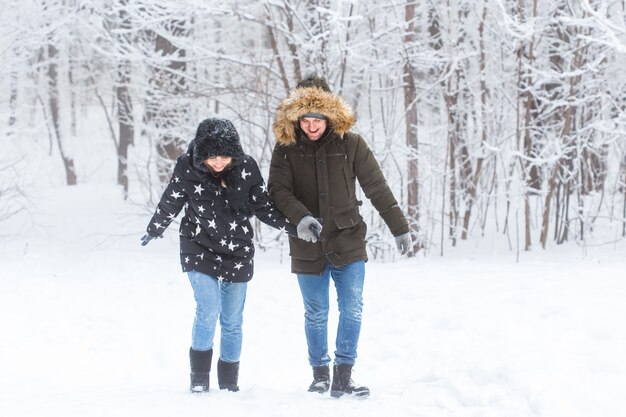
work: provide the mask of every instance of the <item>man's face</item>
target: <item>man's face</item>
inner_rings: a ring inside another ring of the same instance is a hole
[[[315,141],[321,138],[327,127],[327,121],[324,119],[315,118],[311,117],[303,117],[299,123],[301,128],[307,136],[309,140]]]

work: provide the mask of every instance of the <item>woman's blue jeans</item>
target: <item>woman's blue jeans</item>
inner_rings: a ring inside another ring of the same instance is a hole
[[[246,297],[247,283],[233,283],[221,282],[211,276],[191,270],[188,275],[193,290],[196,303],[196,311],[192,331],[192,349],[199,351],[205,351],[213,348],[213,341],[218,317],[221,329],[220,348],[220,359],[226,362],[238,362],[240,357],[242,342],[243,311]]]
[[[360,333],[363,302],[362,297],[365,271],[364,266],[364,261],[357,261],[342,267],[335,267],[330,264],[321,275],[297,275],[305,310],[305,331],[308,348],[308,358],[311,366],[316,367],[328,365],[330,361],[328,350],[328,329],[329,293],[330,277],[334,282],[338,300],[339,317],[336,340],[335,364],[354,364],[357,354],[357,346]]]

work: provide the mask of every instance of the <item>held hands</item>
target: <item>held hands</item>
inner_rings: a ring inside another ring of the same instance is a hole
[[[320,235],[322,228],[322,224],[316,219],[310,215],[305,215],[299,222],[297,226],[297,237],[305,241],[314,243],[321,240]]]
[[[401,255],[403,255],[407,254],[412,246],[412,241],[410,233],[406,233],[395,237],[395,241],[398,249],[400,251]]]
[[[162,235],[152,236],[148,234],[145,234],[145,235],[141,237],[141,244],[142,246],[146,246],[151,240],[156,238],[160,238],[164,237]]]

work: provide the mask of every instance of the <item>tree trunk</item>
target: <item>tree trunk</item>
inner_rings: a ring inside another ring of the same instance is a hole
[[[288,95],[290,91],[290,86],[283,59],[278,46],[278,42],[274,28],[276,24],[275,23],[269,4],[264,2],[264,8],[266,16],[269,22],[266,28],[272,50],[277,63],[282,83],[285,90],[285,94]],[[295,56],[295,45],[290,44],[289,48],[292,52],[292,56]],[[293,60],[297,65],[297,72],[299,72],[299,62],[297,57]],[[301,75],[297,80],[297,81],[301,81]]]
[[[119,137],[117,153],[118,164],[117,169],[117,183],[123,187],[124,197],[126,199],[128,195],[129,188],[128,173],[128,147],[134,143],[134,132],[133,109],[131,100],[129,90],[127,85],[121,85],[116,88],[116,95],[118,104],[117,107],[118,112],[117,116],[119,128]]]
[[[63,144],[63,138],[61,128],[60,113],[59,90],[58,84],[59,80],[58,71],[58,49],[51,42],[47,48],[49,62],[48,67],[49,106],[50,108],[53,126],[60,154],[63,161],[66,177],[66,185],[77,185],[77,180],[73,158],[66,155]]]
[[[532,37],[529,44],[522,42],[519,47],[518,52],[518,88],[520,92],[519,99],[524,101],[523,106],[524,115],[523,120],[523,128],[520,133],[523,137],[523,145],[519,144],[520,139],[518,136],[518,150],[521,146],[521,152],[526,157],[519,160],[524,181],[526,187],[524,200],[525,238],[524,250],[530,250],[532,243],[531,228],[532,230],[531,219],[532,219],[530,202],[531,196],[535,194],[537,190],[541,189],[541,182],[537,167],[534,161],[535,154],[533,138],[531,134],[536,106],[535,99],[531,90],[533,83],[532,71],[534,60],[533,43],[534,45],[534,37]],[[518,9],[519,18],[522,23],[526,22],[525,12],[526,8],[524,0],[519,0]],[[536,17],[536,0],[534,0],[531,15],[532,18]],[[524,58],[528,61],[528,69],[524,72]],[[528,53],[526,54],[526,48],[528,48]]]
[[[189,110],[184,104],[184,97],[187,88],[184,74],[186,70],[186,51],[176,46],[163,34],[159,33],[154,36],[154,46],[158,61],[153,65],[152,72],[151,87],[147,94],[148,98],[146,108],[145,120],[153,130],[152,134],[156,139],[155,147],[158,156],[157,163],[157,170],[160,182],[165,183],[170,179],[172,164],[183,151],[182,142],[177,132],[179,131],[182,125],[188,122],[186,117]],[[172,19],[166,25],[170,30],[171,35],[175,37],[185,37],[188,32],[185,21]]]
[[[306,15],[308,18],[308,35],[305,41],[310,47],[306,49],[307,54],[303,57],[303,65],[308,71],[328,79],[328,42],[329,32],[328,13],[320,13],[320,9],[330,9],[329,0],[305,0]],[[305,76],[309,74],[302,74]]]
[[[458,99],[458,92],[452,92],[452,76],[449,76],[447,83],[446,99],[448,120],[447,132],[448,136],[449,160],[450,185],[449,196],[450,205],[449,212],[449,235],[451,239],[452,246],[456,246],[458,220],[459,212],[457,201],[456,159],[457,147],[457,127],[455,109]]]
[[[16,124],[17,118],[18,102],[18,89],[19,75],[15,64],[13,62],[10,75],[10,83],[9,104],[9,108],[10,112],[9,114],[8,125],[11,131]]]
[[[547,242],[550,217],[550,210],[553,195],[558,183],[558,177],[561,170],[563,161],[559,159],[553,168],[548,184],[548,191],[545,199],[542,218],[542,228],[540,238],[541,246],[545,249]],[[563,142],[565,142],[574,128],[574,119],[576,104],[574,99],[577,95],[578,85],[581,79],[580,75],[570,77],[569,90],[569,100],[563,119],[563,125],[560,137]],[[585,51],[586,48],[580,46],[580,40],[578,40],[575,54],[573,60],[572,67],[570,71],[574,72],[579,70],[582,64]]]
[[[403,71],[405,116],[405,132],[408,155],[407,161],[408,213],[410,219],[414,245],[412,249],[411,254],[417,253],[420,248],[420,244],[418,236],[419,215],[420,217],[419,204],[418,139],[417,94],[414,70],[411,64],[409,55],[405,59]],[[415,5],[414,0],[408,0],[405,9],[407,27],[404,38],[405,50],[411,51],[415,42],[415,29],[414,25],[415,13]]]
[[[134,123],[133,108],[131,96],[129,89],[131,69],[131,64],[128,59],[122,58],[118,64],[117,77],[115,90],[117,102],[117,116],[119,132],[119,139],[117,145],[117,158],[118,162],[117,171],[117,183],[123,187],[124,200],[127,198],[129,189],[128,170],[128,147],[134,144]],[[126,10],[128,0],[120,0],[119,27],[118,43],[122,45],[128,45],[131,41],[130,36],[131,22],[130,17]]]
[[[485,3],[483,6],[482,18],[479,25],[480,75],[480,94],[481,116],[481,150],[480,155],[477,159],[476,167],[474,173],[468,180],[467,199],[467,203],[463,221],[463,226],[461,240],[467,240],[470,220],[472,212],[472,208],[476,200],[478,184],[480,180],[483,162],[484,159],[483,154],[487,140],[487,120],[486,101],[487,97],[486,76],[486,57],[484,37],[484,27],[487,14],[487,8]]]

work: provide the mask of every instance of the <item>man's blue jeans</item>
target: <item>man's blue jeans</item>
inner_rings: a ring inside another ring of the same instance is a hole
[[[309,362],[311,366],[316,367],[328,365],[330,361],[328,353],[328,323],[330,278],[334,280],[338,301],[339,317],[336,341],[335,364],[354,364],[357,354],[357,348],[361,325],[362,305],[363,307],[362,296],[364,280],[364,261],[357,261],[342,267],[335,267],[330,264],[321,275],[297,275],[305,310],[305,332],[307,341]]]
[[[205,351],[213,348],[213,342],[217,321],[219,317],[221,330],[220,347],[220,359],[226,362],[238,362],[240,357],[242,342],[242,334],[243,312],[246,297],[247,283],[231,283],[221,282],[211,276],[191,270],[188,275],[193,290],[196,303],[196,311],[192,331],[192,349],[199,351]]]

